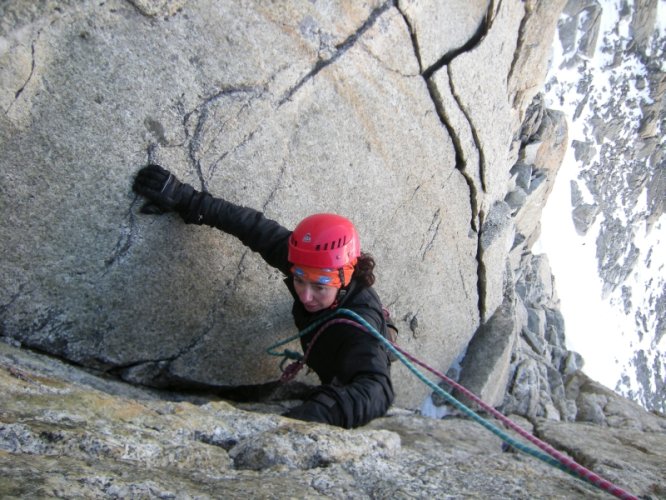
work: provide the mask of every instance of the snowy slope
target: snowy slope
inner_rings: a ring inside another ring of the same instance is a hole
[[[664,90],[666,86],[666,1],[642,2],[640,9],[631,2],[606,1],[569,2],[560,20],[559,35],[555,40],[546,96],[549,107],[564,110],[569,120],[569,150],[543,214],[541,238],[536,249],[547,253],[553,270],[565,320],[568,348],[581,353],[585,361],[585,372],[594,379],[651,409],[666,411],[666,219],[663,213],[666,186]]]

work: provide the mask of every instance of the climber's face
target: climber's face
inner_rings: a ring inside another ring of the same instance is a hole
[[[324,285],[308,281],[298,276],[294,276],[294,286],[299,299],[307,311],[312,313],[326,309],[332,306],[336,299],[338,292],[338,288],[333,286]]]

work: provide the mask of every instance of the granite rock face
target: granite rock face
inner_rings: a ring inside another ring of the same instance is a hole
[[[607,494],[529,455],[503,451],[501,439],[465,418],[430,419],[399,409],[361,429],[347,430],[295,421],[278,416],[289,402],[237,407],[223,401],[136,388],[0,342],[0,389],[4,397],[0,415],[0,496],[4,498],[415,498],[451,497],[568,498],[608,498]],[[517,424],[576,459],[582,465],[629,492],[642,497],[659,498],[666,495],[666,421],[635,406],[633,413],[624,411],[621,404],[616,407],[616,418],[600,425],[514,418]],[[622,399],[608,390],[608,407]]]
[[[208,228],[186,226],[175,216],[150,217],[138,213],[141,202],[130,190],[133,174],[148,161],[164,164],[185,181],[235,202],[261,209],[290,228],[312,212],[333,211],[347,215],[358,225],[363,247],[379,261],[377,289],[399,323],[404,347],[441,369],[447,369],[466,347],[473,335],[501,306],[513,261],[529,251],[538,217],[528,208],[542,206],[551,172],[537,164],[538,149],[523,125],[534,121],[529,110],[544,78],[552,34],[563,2],[289,2],[285,3],[186,1],[31,2],[15,0],[0,5],[0,92],[1,246],[0,334],[14,342],[153,387],[193,386],[224,388],[264,384],[278,377],[278,362],[263,353],[268,345],[291,334],[290,300],[279,275],[232,238]],[[419,405],[428,391],[396,367],[397,402],[410,408]]]

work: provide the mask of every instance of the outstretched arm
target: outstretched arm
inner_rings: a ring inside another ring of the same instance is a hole
[[[187,224],[207,225],[217,228],[238,238],[242,243],[261,255],[268,264],[279,269],[286,274],[290,271],[287,259],[288,241],[291,232],[276,222],[265,217],[262,212],[246,207],[238,206],[223,199],[214,197],[208,193],[199,192],[189,185],[181,182],[169,171],[158,165],[147,165],[137,173],[133,186],[134,191],[147,198],[149,202],[141,210],[145,213],[158,213],[175,210]]]

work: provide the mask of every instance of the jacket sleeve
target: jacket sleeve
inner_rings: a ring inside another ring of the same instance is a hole
[[[178,212],[186,223],[215,227],[238,238],[242,243],[257,253],[270,265],[280,270],[285,274],[289,274],[288,251],[288,240],[291,232],[276,222],[265,217],[263,213],[254,209],[233,204],[221,198],[216,198],[207,193],[195,191],[188,202],[177,208]]]
[[[387,353],[377,339],[353,326],[343,325],[333,325],[321,336],[313,347],[308,364],[318,373],[323,383],[306,402],[285,415],[303,420],[321,422],[346,428],[352,428],[364,425],[370,421],[385,414],[393,401],[394,394],[390,376],[390,365]]]

